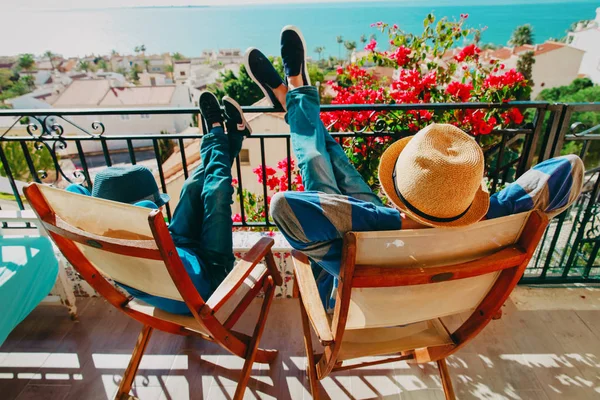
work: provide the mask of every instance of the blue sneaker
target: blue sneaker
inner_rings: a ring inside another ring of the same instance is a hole
[[[227,128],[227,133],[230,134],[235,132],[241,134],[246,137],[251,135],[252,131],[250,126],[246,120],[243,112],[239,104],[235,100],[228,96],[224,96],[222,100],[224,107],[224,112],[226,119],[225,123]]]
[[[297,27],[290,25],[284,27],[281,33],[281,54],[285,73],[287,77],[301,75],[303,80],[303,84],[309,86],[311,83],[308,75],[306,71],[306,46],[305,41],[301,32]]]
[[[278,87],[284,83],[279,74],[275,69],[269,60],[262,52],[255,48],[249,48],[245,54],[245,66],[248,74],[254,82],[256,82],[266,97],[270,99],[274,107],[279,108],[283,108],[281,104],[274,94],[273,89]]]
[[[213,124],[218,123],[224,128],[223,119],[220,106],[216,97],[212,92],[205,91],[200,94],[199,101],[199,106],[200,112],[203,118],[204,132],[207,133],[212,129]]]

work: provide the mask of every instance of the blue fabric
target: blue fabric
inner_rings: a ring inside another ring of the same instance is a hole
[[[4,342],[9,333],[49,294],[56,280],[58,272],[58,263],[49,239],[45,237],[0,237],[0,304],[2,304],[2,313],[0,313],[0,345]]]
[[[316,88],[305,86],[289,91],[287,97],[288,112],[286,117],[290,127],[293,147],[307,192],[285,192],[276,194],[272,199],[271,212],[275,222],[292,247],[301,251],[310,257],[318,289],[325,308],[329,310],[333,309],[340,271],[341,255],[344,234],[349,231],[376,231],[402,229],[399,210],[384,207],[350,163],[343,150],[326,130],[319,117],[319,100]],[[576,199],[580,191],[584,167],[580,159],[575,156],[564,156],[542,162],[524,174],[519,179],[491,197],[487,219],[505,216],[538,208],[550,214],[560,212]]]
[[[185,182],[169,228],[183,265],[201,296],[206,300],[214,291],[232,269],[235,259],[232,250],[232,228],[231,209],[233,190],[231,183],[231,165],[241,148],[242,135],[233,132],[226,136],[221,126],[212,128],[203,138],[200,151],[202,163],[189,177]],[[190,314],[188,307],[182,302],[151,295],[122,284],[117,283],[133,296],[153,306],[172,313],[181,314]],[[148,200],[144,200],[133,205],[151,208],[157,208],[156,204]],[[70,185],[67,190],[85,195],[79,185]]]

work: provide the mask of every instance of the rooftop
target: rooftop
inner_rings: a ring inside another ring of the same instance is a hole
[[[99,106],[103,107],[120,106],[169,105],[176,88],[174,85],[150,86],[111,87],[110,81],[105,79],[93,79],[89,80],[74,80],[53,105],[56,108],[67,107],[90,107]]]
[[[447,360],[457,395],[460,399],[597,399],[600,383],[600,288],[529,288],[519,285],[505,306],[503,318],[491,323],[474,341]],[[113,399],[141,326],[99,298],[78,299],[79,322],[72,322],[63,307],[43,305],[34,310],[11,334],[0,350],[0,389],[5,400],[50,399]],[[155,331],[151,338],[132,391],[139,399],[231,399],[244,360],[227,353],[216,345],[199,339],[170,335]],[[246,393],[246,398],[293,399],[310,399],[308,382],[305,375],[305,360],[297,299],[280,299],[273,302],[261,346],[277,348],[280,352],[273,365],[255,364]],[[444,399],[434,363],[417,366],[403,361],[332,374],[320,383],[323,398],[340,399]],[[259,311],[256,302],[236,326],[246,332]]]

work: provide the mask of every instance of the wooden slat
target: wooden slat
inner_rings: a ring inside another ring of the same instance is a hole
[[[162,256],[158,250],[154,240],[130,240],[111,238],[84,231],[69,224],[56,215],[43,217],[42,222],[45,229],[68,239],[91,247],[100,248],[105,251],[113,253],[141,258],[156,260],[162,260]]]
[[[273,238],[261,238],[244,256],[236,265],[207,301],[207,306],[211,308],[213,312],[217,311],[232,297],[235,292],[242,284],[256,266],[270,251],[274,243]]]
[[[472,277],[513,267],[519,265],[527,256],[524,250],[518,246],[511,246],[489,256],[465,263],[436,267],[426,267],[400,268],[373,266],[356,266],[353,281],[353,287],[361,288],[368,287],[389,287],[409,285],[416,285],[447,281]]]
[[[294,266],[294,273],[297,285],[298,285],[302,300],[302,306],[306,311],[321,344],[326,345],[331,344],[334,339],[325,310],[322,305],[314,277],[306,256],[299,252],[293,250],[292,255]]]

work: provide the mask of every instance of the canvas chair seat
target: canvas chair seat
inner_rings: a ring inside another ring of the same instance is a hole
[[[194,335],[212,341],[245,360],[233,399],[242,399],[249,380],[253,362],[269,363],[276,357],[277,351],[258,348],[276,285],[280,286],[283,281],[275,263],[271,249],[274,242],[272,238],[262,238],[241,258],[208,300],[204,300],[195,287],[180,258],[161,211],[76,194],[34,183],[25,188],[25,195],[45,230],[77,272],[101,295],[116,308],[143,324],[129,364],[121,381],[116,399],[128,399],[131,387],[153,329],[180,335]],[[111,283],[117,282],[151,295],[185,302],[190,311],[190,316],[168,313],[125,294]],[[252,336],[232,330],[235,324],[253,300],[262,290],[264,294],[259,315]]]
[[[166,321],[175,323],[183,326],[187,329],[210,337],[210,332],[192,316],[170,313],[150,305],[138,299],[134,299],[128,303],[127,307],[153,317]],[[263,264],[259,264],[250,274],[233,294],[215,314],[216,319],[224,324],[251,289],[259,282],[267,271],[267,267]],[[228,285],[225,280],[220,286]]]
[[[412,360],[419,363],[434,361],[438,363],[442,382],[447,399],[453,399],[454,395],[445,360],[479,333],[498,311],[522,275],[547,225],[548,218],[538,210],[480,222],[465,227],[369,232],[350,232],[345,235],[342,253],[340,275],[333,315],[328,315],[322,305],[308,258],[299,251],[293,252],[294,271],[301,301],[301,313],[307,357],[307,370],[313,397],[318,398],[317,380],[323,379],[333,372],[400,360]],[[469,317],[456,329],[450,332],[440,318],[466,313]],[[315,354],[312,344],[311,327],[324,349],[323,353]],[[351,361],[363,357],[386,355],[392,358],[358,363]]]
[[[414,323],[402,326],[378,328],[371,328],[360,330],[349,330],[345,332],[342,340],[342,344],[338,360],[341,361],[368,356],[373,356],[388,355],[418,348],[424,348],[434,346],[448,345],[453,343],[451,337],[440,319],[435,319]]]

